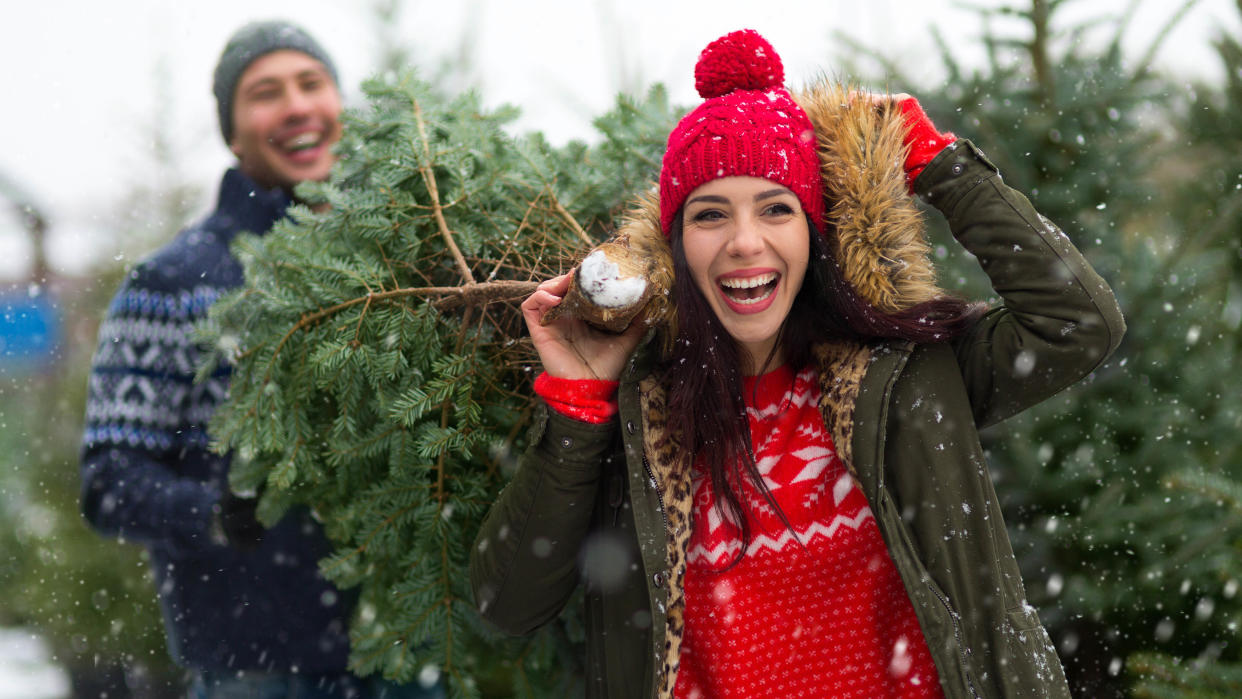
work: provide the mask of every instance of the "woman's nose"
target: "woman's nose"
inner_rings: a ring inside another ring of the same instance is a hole
[[[740,217],[727,246],[729,254],[739,257],[745,257],[757,254],[762,251],[764,242],[756,221],[749,217]]]

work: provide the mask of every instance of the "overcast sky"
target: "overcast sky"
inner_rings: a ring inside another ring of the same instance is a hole
[[[213,195],[219,174],[231,161],[218,132],[210,89],[211,71],[230,32],[248,20],[281,17],[295,20],[315,35],[336,60],[348,104],[359,101],[357,85],[376,66],[378,28],[369,2],[317,0],[221,0],[187,3],[171,0],[43,0],[36,2],[1,0],[4,20],[0,24],[0,180],[18,184],[50,218],[52,266],[72,274],[93,256],[126,254],[101,232],[114,217],[121,194],[150,176],[150,128],[162,111],[177,127],[174,143],[181,175]],[[714,0],[705,3],[670,0],[405,0],[399,25],[387,29],[400,38],[425,76],[434,79],[444,60],[465,55],[487,104],[507,102],[523,108],[518,130],[541,129],[555,142],[591,137],[590,118],[608,108],[618,88],[664,81],[677,104],[694,103],[692,69],[697,53],[707,42],[728,31],[748,26],[764,34],[784,58],[788,83],[797,85],[832,67],[843,50],[834,32],[841,31],[893,58],[918,85],[933,85],[943,72],[928,27],[937,25],[966,63],[979,62],[979,17],[953,0]],[[1158,64],[1191,77],[1219,80],[1220,67],[1209,42],[1223,31],[1241,33],[1234,0],[1199,0],[1158,54]],[[1132,16],[1126,36],[1129,53],[1137,58],[1181,3],[1164,0],[1079,0],[1068,5],[1063,24],[1085,17]],[[22,277],[29,252],[14,216],[0,211],[0,280]],[[975,0],[975,4],[1000,6],[1001,0]],[[205,199],[195,206],[205,212],[211,202]]]

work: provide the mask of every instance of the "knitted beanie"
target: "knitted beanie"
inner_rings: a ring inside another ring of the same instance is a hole
[[[237,30],[227,42],[214,72],[213,90],[218,106],[219,123],[225,142],[230,143],[233,130],[232,110],[237,84],[245,70],[258,58],[278,50],[295,50],[314,58],[324,65],[334,82],[339,84],[335,67],[327,52],[302,28],[282,20],[272,20],[250,23]]]
[[[783,86],[784,74],[782,61],[768,42],[754,30],[739,30],[713,41],[700,54],[695,70],[697,92],[707,100],[681,120],[670,134],[660,174],[660,225],[666,236],[687,195],[699,186],[714,179],[730,176],[760,177],[788,187],[817,226],[822,226],[825,210],[814,129],[808,117]]]

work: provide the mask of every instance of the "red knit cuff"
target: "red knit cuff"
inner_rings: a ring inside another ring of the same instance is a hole
[[[916,99],[912,97],[901,101],[899,105],[907,126],[907,133],[903,142],[909,147],[909,153],[904,164],[909,192],[913,194],[915,181],[924,168],[947,146],[956,140],[956,136],[950,132],[939,132]]]
[[[575,380],[554,377],[544,372],[537,377],[534,383],[534,391],[555,411],[567,417],[592,424],[600,424],[608,422],[618,411],[616,396],[619,385],[618,381],[590,379]]]

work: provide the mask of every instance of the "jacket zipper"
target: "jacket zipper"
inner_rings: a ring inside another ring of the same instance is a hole
[[[661,492],[644,450],[642,457],[642,461],[646,475],[655,492],[666,536],[669,534],[670,527]]]
[[[964,644],[958,616],[947,599],[934,585],[929,584],[925,585],[941,603],[946,610],[952,626],[958,650],[959,659],[962,664],[964,680],[971,695],[977,699],[979,695],[971,680],[967,664],[969,651]]]

